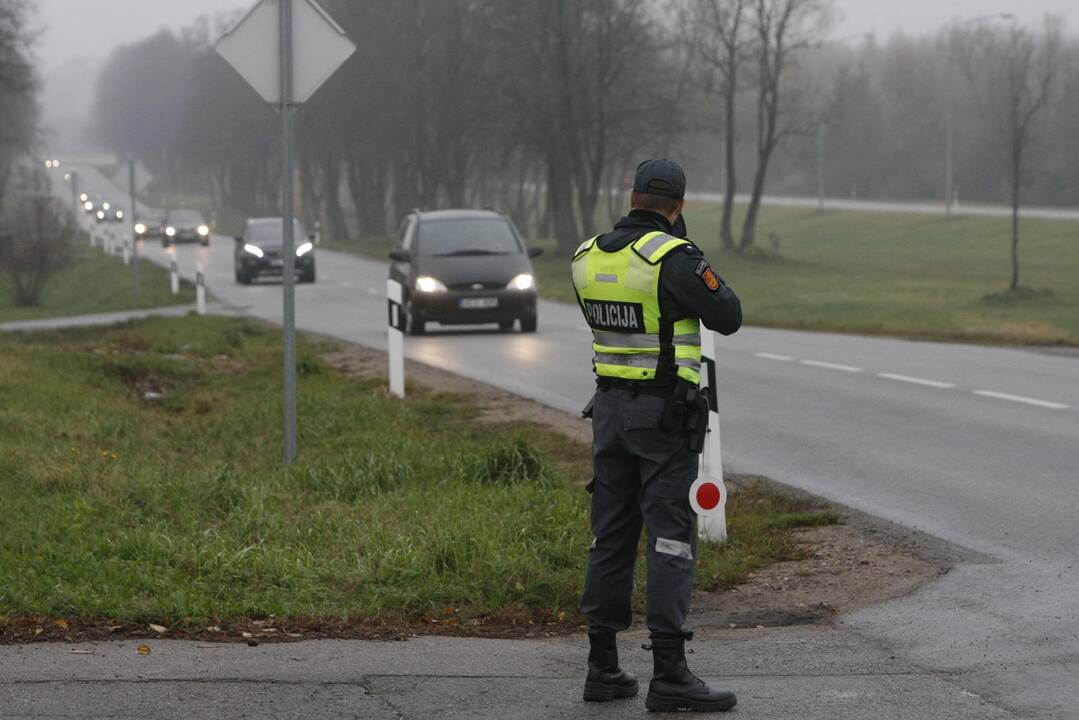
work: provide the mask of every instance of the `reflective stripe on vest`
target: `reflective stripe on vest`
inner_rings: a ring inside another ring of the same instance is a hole
[[[659,279],[663,260],[669,253],[688,242],[661,232],[651,232],[621,250],[613,252],[602,251],[594,237],[582,244],[575,255],[572,267],[573,280],[580,304],[594,335],[595,370],[598,376],[632,380],[655,379],[663,349],[660,337],[662,321],[659,304]],[[699,383],[701,362],[700,325],[696,317],[674,322],[670,350],[678,376],[695,383]]]

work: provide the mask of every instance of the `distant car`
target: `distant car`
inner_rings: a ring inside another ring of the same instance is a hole
[[[105,202],[100,195],[89,195],[86,193],[82,193],[80,199],[85,213],[96,217],[97,212],[103,211]]]
[[[95,211],[96,223],[118,223],[124,221],[125,215],[123,210],[115,207],[108,201],[102,201]]]
[[[284,229],[282,218],[258,218],[247,220],[243,235],[236,237],[236,247],[234,255],[235,277],[239,284],[248,284],[260,277],[284,277],[284,258],[282,253]],[[317,280],[313,236],[308,236],[302,224],[297,219],[294,223],[295,271],[298,282],[313,283]]]
[[[208,246],[210,241],[210,229],[200,212],[193,210],[175,210],[168,213],[162,243],[166,247],[173,243],[182,242],[198,242],[203,246]]]
[[[531,333],[537,330],[537,296],[535,278],[530,258],[541,255],[542,249],[528,249],[511,219],[491,210],[446,210],[430,212],[414,212],[403,221],[396,246],[391,253],[390,278],[402,284],[407,333],[415,335],[424,334],[428,321],[451,325],[497,323],[501,330],[509,332],[519,320],[522,332]]]
[[[165,236],[166,219],[164,215],[159,213],[143,212],[136,221],[134,227],[135,237],[139,239],[155,238],[159,239]]]

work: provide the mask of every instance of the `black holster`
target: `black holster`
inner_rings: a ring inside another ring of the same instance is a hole
[[[676,385],[664,408],[661,424],[662,429],[671,432],[682,432],[686,435],[688,449],[697,453],[703,452],[705,438],[708,431],[709,389],[701,389],[691,383],[679,380]]]

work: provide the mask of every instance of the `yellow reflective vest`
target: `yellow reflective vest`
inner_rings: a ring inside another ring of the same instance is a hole
[[[661,358],[672,359],[678,376],[695,384],[699,383],[701,362],[700,321],[696,318],[688,318],[672,323],[662,318],[659,299],[662,262],[670,253],[689,242],[662,232],[650,232],[618,251],[606,252],[597,243],[598,236],[583,243],[576,252],[572,265],[572,276],[579,303],[593,332],[594,366],[597,376],[626,380],[644,381],[656,379]]]

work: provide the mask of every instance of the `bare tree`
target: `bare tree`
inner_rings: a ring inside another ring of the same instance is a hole
[[[1005,151],[1003,156],[1011,207],[1011,254],[1012,270],[1009,290],[1016,290],[1019,286],[1020,211],[1029,170],[1027,160],[1040,118],[1051,103],[1060,69],[1062,39],[1059,20],[1047,16],[1041,33],[1037,34],[1017,24],[1005,30],[982,29],[971,35],[962,56],[962,65],[976,92],[1000,147]]]
[[[748,41],[745,20],[747,0],[696,0],[685,9],[683,25],[687,27],[687,33],[700,58],[714,76],[714,81],[723,106],[724,160],[725,167],[724,198],[722,217],[719,231],[721,247],[727,250],[735,248],[733,229],[733,208],[736,189],[737,98],[740,87],[739,82],[740,69],[746,54]]]
[[[20,186],[0,217],[0,270],[10,277],[16,306],[37,306],[48,280],[68,260],[72,233],[72,219],[60,200],[50,193],[48,181],[38,169],[23,167]]]
[[[785,83],[793,69],[796,54],[809,46],[821,36],[830,19],[830,3],[826,0],[755,0],[752,22],[755,39],[757,93],[756,168],[751,197],[743,227],[740,250],[747,251],[755,244],[757,219],[770,162],[777,147],[792,128],[783,124]]]

